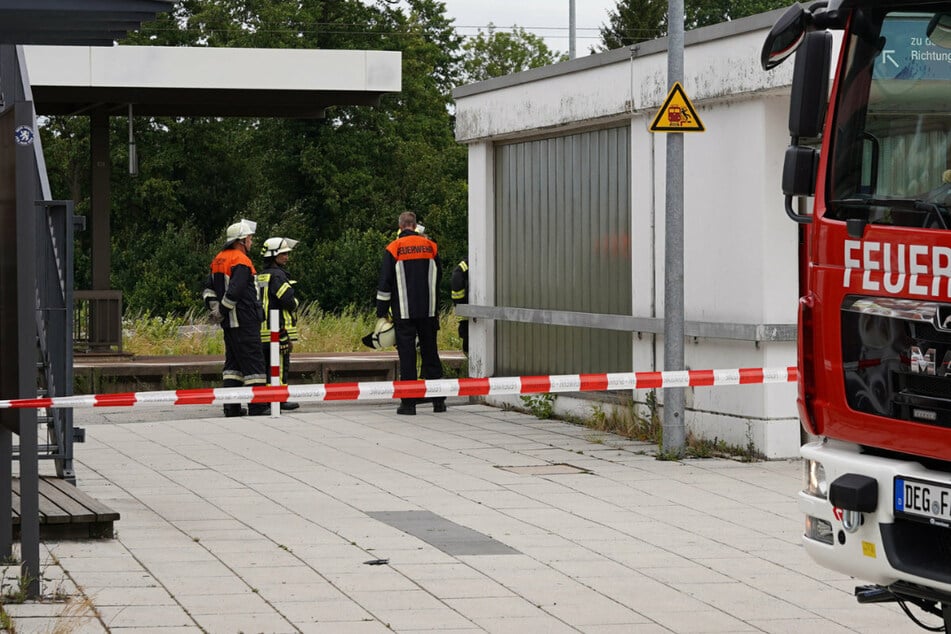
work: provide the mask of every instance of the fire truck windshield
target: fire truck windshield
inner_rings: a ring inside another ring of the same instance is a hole
[[[871,223],[948,229],[951,225],[948,210],[951,205],[951,112],[947,100],[951,79],[951,50],[938,45],[928,37],[929,25],[938,20],[933,12],[892,11],[887,8],[859,10],[854,14],[842,70],[832,129],[832,159],[829,165],[827,197],[829,217],[840,219],[861,218]]]

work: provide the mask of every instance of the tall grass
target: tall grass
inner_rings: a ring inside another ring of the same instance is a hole
[[[204,311],[190,311],[184,315],[153,316],[144,314],[127,316],[123,322],[123,348],[125,352],[143,356],[224,355],[223,333],[217,325],[209,323]],[[362,337],[372,331],[376,321],[375,314],[349,307],[338,313],[323,311],[314,302],[303,306],[299,311],[300,340],[294,344],[294,351],[308,353],[369,352],[361,341]],[[440,314],[440,326],[438,345],[440,350],[461,350],[461,342],[457,333],[457,319],[451,309]]]

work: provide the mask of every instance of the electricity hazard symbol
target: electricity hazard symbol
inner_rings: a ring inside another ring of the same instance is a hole
[[[650,132],[704,132],[705,128],[694,108],[679,82],[675,82],[663,104],[656,114],[650,127]]]

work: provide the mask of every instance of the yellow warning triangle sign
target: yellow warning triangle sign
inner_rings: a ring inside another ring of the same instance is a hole
[[[694,108],[679,82],[675,82],[663,104],[656,114],[650,127],[650,132],[704,132],[705,128]]]

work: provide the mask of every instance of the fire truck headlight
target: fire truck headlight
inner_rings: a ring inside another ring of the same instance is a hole
[[[812,496],[823,499],[827,499],[828,491],[828,483],[824,468],[821,463],[808,459],[803,461],[804,488],[804,492]]]

